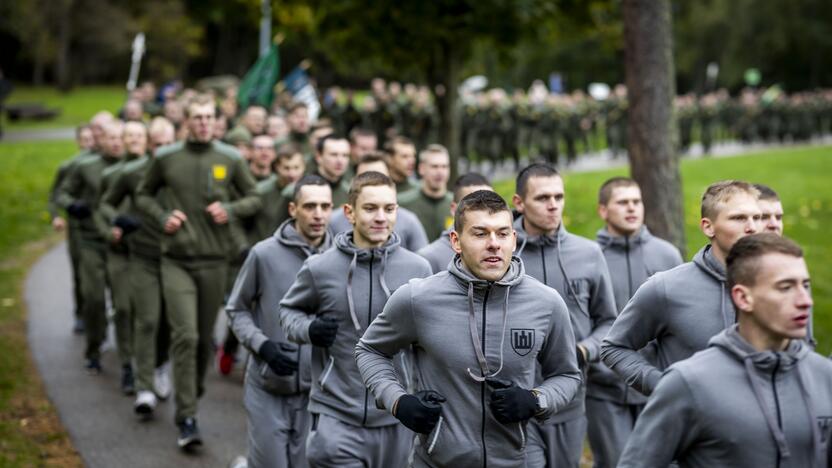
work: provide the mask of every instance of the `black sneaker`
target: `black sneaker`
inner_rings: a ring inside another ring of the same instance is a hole
[[[99,375],[102,373],[102,369],[99,358],[89,358],[86,363],[85,368],[88,374],[93,375]]]
[[[199,434],[196,421],[195,419],[190,417],[178,424],[180,432],[177,442],[179,448],[188,451],[195,449],[197,447],[202,445],[202,440]]]
[[[123,366],[122,371],[121,387],[122,391],[125,395],[135,395],[135,389],[134,376],[131,364],[127,364]]]

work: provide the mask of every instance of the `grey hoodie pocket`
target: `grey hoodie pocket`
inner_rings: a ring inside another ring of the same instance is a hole
[[[526,422],[517,422],[517,428],[519,435],[520,445],[519,443],[519,448],[521,451],[525,449],[527,443],[526,426]]]
[[[275,374],[266,362],[258,359],[260,374],[263,380],[264,389],[272,393],[281,394],[293,394],[298,392],[299,380],[299,376],[297,372],[285,376]],[[294,357],[299,358],[298,351],[298,344],[281,342],[278,346],[284,352],[288,353]]]
[[[439,420],[433,430],[425,439],[425,448],[427,455],[431,455],[435,448],[439,439],[443,428],[445,424],[444,417],[440,416]]]

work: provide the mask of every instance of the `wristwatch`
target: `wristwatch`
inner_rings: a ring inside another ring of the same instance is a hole
[[[545,394],[535,389],[530,391],[535,395],[537,401],[536,406],[536,415],[540,415],[548,410],[549,406],[547,398]]]

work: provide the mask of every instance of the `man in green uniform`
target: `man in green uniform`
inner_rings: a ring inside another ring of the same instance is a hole
[[[67,231],[67,240],[73,280],[73,294],[75,306],[75,320],[73,331],[79,334],[84,332],[84,327],[82,313],[82,298],[79,274],[79,237],[78,224],[71,216],[67,219],[61,215],[57,200],[58,190],[63,181],[75,165],[81,160],[87,158],[96,151],[96,143],[91,125],[81,125],[76,130],[76,141],[79,151],[76,155],[60,164],[56,172],[50,192],[48,204],[48,210],[53,229],[57,232]]]
[[[287,122],[289,126],[289,142],[294,144],[300,148],[304,155],[311,155],[313,150],[309,144],[308,137],[310,126],[307,104],[301,103],[295,103],[289,108],[287,116]]]
[[[316,145],[315,161],[317,166],[316,174],[324,178],[329,183],[332,190],[333,206],[339,209],[348,199],[349,186],[344,178],[349,162],[350,147],[349,142],[346,138],[330,134],[319,139]]]
[[[196,422],[197,399],[204,391],[204,379],[212,351],[212,333],[215,320],[223,299],[231,240],[228,216],[246,216],[255,213],[261,206],[254,181],[239,154],[229,146],[213,141],[213,127],[215,116],[215,104],[209,96],[197,96],[186,106],[186,121],[189,131],[189,140],[163,148],[151,162],[138,189],[138,206],[156,221],[165,233],[161,269],[163,295],[171,328],[176,398],[176,422],[180,431],[177,445],[186,450],[202,444]],[[240,198],[230,203],[233,190],[240,194]]]
[[[106,253],[106,267],[107,283],[110,288],[114,316],[115,334],[119,359],[122,367],[121,390],[129,396],[135,393],[134,373],[132,364],[133,354],[133,321],[134,315],[131,300],[133,285],[128,273],[129,264],[127,243],[124,237],[130,230],[130,226],[126,224],[112,224],[118,212],[129,209],[129,200],[122,200],[120,204],[112,205],[102,204],[100,199],[94,215],[101,236],[107,240],[108,246]],[[123,137],[124,155],[119,162],[108,167],[103,171],[100,193],[104,194],[116,181],[128,163],[145,156],[147,148],[147,128],[142,122],[131,121],[124,124]]]
[[[449,215],[451,203],[453,199],[452,194],[448,191],[447,186],[450,175],[450,160],[448,152],[444,145],[432,144],[420,153],[419,170],[421,185],[419,189],[399,195],[399,205],[415,213],[424,227],[430,242],[439,238],[441,234],[453,221]]]
[[[262,208],[253,218],[254,227],[250,233],[249,241],[253,244],[271,236],[282,222],[289,217],[288,210],[288,205],[290,194],[284,193],[305,174],[305,163],[303,155],[299,148],[291,144],[284,144],[278,151],[273,166],[274,176],[257,183],[257,191],[262,201]]]
[[[119,120],[105,124],[102,153],[80,161],[61,184],[56,201],[69,215],[77,220],[79,227],[79,270],[86,337],[86,367],[91,374],[101,373],[100,354],[100,347],[106,337],[105,266],[106,241],[101,235],[94,220],[93,213],[99,198],[103,170],[118,162],[123,152],[122,125]]]

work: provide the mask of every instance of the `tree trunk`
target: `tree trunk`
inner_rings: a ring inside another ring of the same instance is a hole
[[[61,9],[59,20],[57,41],[58,47],[56,61],[56,81],[59,90],[64,91],[68,91],[71,87],[70,64],[71,18],[72,0],[64,0],[56,3]]]
[[[645,222],[652,232],[676,245],[684,255],[685,251],[684,218],[681,178],[678,157],[675,151],[672,135],[674,124],[672,104],[675,91],[670,0],[623,0],[622,5],[624,24],[626,84],[628,91],[628,151],[632,176],[641,186],[645,208]]]
[[[445,43],[440,46],[440,56],[436,63],[436,76],[431,80],[433,84],[441,84],[444,89],[444,95],[437,97],[437,110],[439,118],[439,129],[438,134],[439,142],[447,148],[450,154],[451,175],[449,181],[449,185],[457,179],[460,147],[459,142],[459,116],[457,110],[457,105],[459,81],[459,60],[454,45]]]

